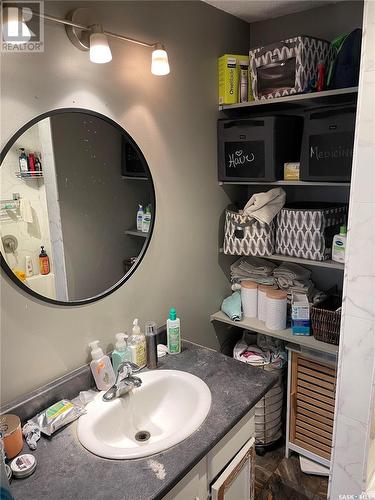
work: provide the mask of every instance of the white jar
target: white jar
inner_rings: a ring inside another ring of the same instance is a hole
[[[287,307],[287,294],[281,290],[268,290],[266,293],[266,319],[265,324],[268,329],[276,331],[284,330],[286,329]]]
[[[266,294],[268,290],[272,290],[276,289],[276,285],[258,285],[258,309],[257,316],[260,321],[266,321],[267,305],[267,299]]]
[[[258,298],[258,285],[254,282],[246,280],[241,282],[241,297],[242,307],[243,313],[245,317],[253,318],[257,318]]]

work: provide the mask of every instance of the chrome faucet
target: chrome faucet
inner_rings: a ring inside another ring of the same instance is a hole
[[[126,361],[119,365],[117,372],[117,375],[115,383],[102,397],[103,401],[108,402],[120,397],[125,394],[129,392],[133,389],[141,386],[142,380],[138,377],[132,375],[132,374],[140,371],[142,367],[140,367],[134,363]]]

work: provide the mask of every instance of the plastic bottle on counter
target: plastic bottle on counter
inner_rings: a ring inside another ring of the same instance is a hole
[[[103,353],[103,350],[99,346],[99,339],[88,344],[90,345],[91,351],[92,360],[90,364],[90,367],[98,390],[103,391],[107,390],[114,385],[115,381],[115,376],[113,368],[109,357]]]

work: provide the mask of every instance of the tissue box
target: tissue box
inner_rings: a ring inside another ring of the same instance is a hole
[[[310,308],[308,300],[306,294],[293,294],[292,299],[292,335],[311,335],[310,330]]]
[[[233,104],[238,103],[239,78],[240,70],[239,61],[249,61],[249,55],[241,55],[225,54],[218,59],[218,72],[219,94],[219,105],[226,104]]]

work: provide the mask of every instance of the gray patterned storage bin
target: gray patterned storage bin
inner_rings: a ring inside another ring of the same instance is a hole
[[[276,242],[275,249],[278,254],[320,261],[330,259],[333,236],[339,232],[339,227],[346,223],[347,213],[347,205],[311,204],[307,204],[299,203],[297,206],[291,205],[282,209],[277,216],[276,227]]]
[[[257,256],[268,256],[273,254],[275,249],[275,225],[273,220],[270,225],[260,223],[254,219],[244,215],[240,215],[237,211],[227,208],[225,215],[224,242],[224,253],[232,255]]]
[[[249,51],[252,88],[255,99],[269,99],[304,92],[313,78],[317,78],[317,65],[321,60],[327,67],[333,56],[330,41],[304,36],[299,36],[253,49]]]

